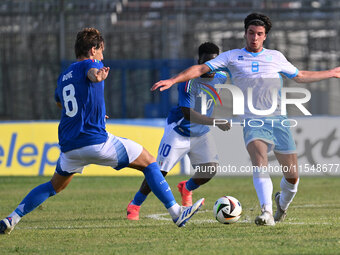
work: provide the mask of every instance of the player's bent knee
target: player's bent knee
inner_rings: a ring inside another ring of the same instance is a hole
[[[296,184],[298,182],[299,178],[297,177],[295,178],[285,178],[287,181],[288,182],[292,184]]]
[[[156,161],[155,157],[150,154],[145,148],[143,151],[145,155],[145,163],[148,165],[152,163],[156,162]]]
[[[131,167],[135,169],[142,170],[152,163],[156,162],[156,160],[144,147],[141,153],[136,160],[129,164],[129,167]]]

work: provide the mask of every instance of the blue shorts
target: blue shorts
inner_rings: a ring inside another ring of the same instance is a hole
[[[266,117],[254,119],[245,119],[245,125],[243,129],[244,140],[246,147],[251,142],[255,140],[262,140],[268,144],[268,152],[272,150],[275,152],[283,154],[292,154],[296,153],[296,146],[289,125],[286,117],[280,116],[273,117]]]

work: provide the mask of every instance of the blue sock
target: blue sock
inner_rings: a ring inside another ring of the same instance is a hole
[[[133,201],[132,202],[133,205],[141,206],[141,205],[145,200],[147,197],[147,195],[145,195],[139,191],[135,194]]]
[[[48,182],[40,185],[33,189],[22,201],[15,210],[16,213],[21,217],[32,211],[41,204],[48,198],[56,194],[51,182],[50,181]]]
[[[155,162],[153,163],[152,163],[143,170],[146,180],[149,186],[152,191],[156,196],[164,205],[167,209],[176,204],[175,198],[174,197],[168,184],[162,174],[157,163]]]
[[[200,185],[198,185],[194,182],[192,178],[190,178],[186,183],[186,188],[189,192],[190,191],[197,189]]]

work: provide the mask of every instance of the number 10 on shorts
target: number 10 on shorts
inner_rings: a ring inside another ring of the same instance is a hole
[[[168,144],[162,144],[161,148],[159,152],[159,155],[165,157],[167,157],[168,156],[171,149],[171,146]]]

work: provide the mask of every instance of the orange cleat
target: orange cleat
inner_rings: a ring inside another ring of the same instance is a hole
[[[131,200],[127,207],[127,219],[130,220],[139,220],[139,215],[140,207],[142,206],[139,206],[131,204],[132,202],[132,200]]]
[[[186,188],[186,182],[188,181],[182,181],[177,185],[178,189],[181,194],[182,200],[182,205],[187,207],[188,206],[192,206],[192,191],[188,191]]]

